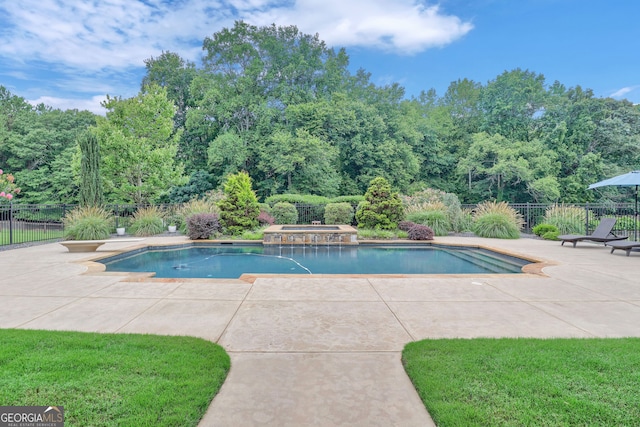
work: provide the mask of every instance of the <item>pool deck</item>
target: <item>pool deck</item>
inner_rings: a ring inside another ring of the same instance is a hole
[[[408,342],[425,338],[522,337],[640,337],[640,253],[610,252],[610,248],[585,242],[574,248],[555,242],[530,239],[502,240],[461,237],[437,238],[439,243],[479,245],[547,261],[541,274],[466,276],[427,276],[408,278],[368,277],[259,277],[253,281],[156,279],[95,271],[87,261],[138,244],[129,242],[116,243],[92,253],[70,253],[58,243],[1,251],[0,328],[13,328],[180,335],[191,335],[220,343],[231,355],[232,365],[228,378],[199,425],[204,426],[425,426],[434,425],[401,366],[401,348]],[[146,238],[145,244],[187,241],[183,236]]]

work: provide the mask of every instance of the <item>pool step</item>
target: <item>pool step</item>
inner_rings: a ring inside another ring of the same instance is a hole
[[[518,262],[508,257],[500,258],[491,255],[477,250],[469,250],[451,249],[446,251],[455,257],[457,257],[486,269],[493,273],[503,274],[506,272],[520,272],[523,265],[523,262]]]

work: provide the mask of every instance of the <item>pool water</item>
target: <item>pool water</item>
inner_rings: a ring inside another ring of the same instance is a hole
[[[170,249],[151,247],[100,260],[106,267],[106,271],[133,272],[156,272],[155,277],[164,278],[238,278],[243,274],[375,274],[455,274],[522,273],[522,267],[530,262],[519,258],[498,254],[491,251],[476,248],[398,245],[318,246],[207,245],[197,245]]]

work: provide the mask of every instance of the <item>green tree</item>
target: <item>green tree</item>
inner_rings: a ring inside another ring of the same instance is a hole
[[[337,195],[340,180],[336,170],[337,156],[337,149],[321,139],[310,135],[306,130],[300,129],[294,134],[283,131],[273,133],[261,151],[258,167],[272,184],[272,193],[284,192],[293,193],[312,194],[330,197]]]
[[[100,153],[98,140],[92,132],[88,131],[79,136],[78,143],[81,154],[80,189],[79,197],[81,206],[100,206],[103,202],[103,196],[102,183],[100,175]]]
[[[545,149],[544,145],[538,140],[526,142],[510,140],[498,134],[492,135],[483,132],[472,135],[473,142],[466,157],[459,160],[458,171],[460,175],[468,177],[469,192],[476,197],[475,201],[495,199],[499,201],[525,202],[527,194],[534,197],[536,201],[545,202],[556,201],[560,194],[559,187],[556,177],[559,166],[554,152]]]
[[[365,201],[361,202],[356,212],[356,218],[359,226],[364,228],[393,230],[397,228],[399,220],[402,220],[404,213],[401,199],[397,193],[392,191],[390,184],[384,177],[377,177],[372,180],[365,194]]]
[[[220,223],[225,233],[236,235],[240,234],[244,231],[253,229],[258,226],[258,216],[260,212],[259,204],[256,196],[252,188],[251,179],[246,172],[239,172],[228,176],[224,186],[224,198],[218,204],[220,211]]]
[[[174,107],[167,98],[166,89],[151,84],[145,91],[130,99],[108,98],[104,105],[108,111],[105,118],[99,118],[95,130],[101,149],[101,169],[102,179],[108,201],[145,204],[154,202],[172,187],[186,183],[187,177],[183,176],[183,167],[175,161],[180,135],[174,131],[173,121]]]

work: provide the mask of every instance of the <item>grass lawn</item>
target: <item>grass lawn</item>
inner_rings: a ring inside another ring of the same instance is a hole
[[[405,368],[427,409],[438,426],[567,426],[571,425],[624,426],[638,425],[640,418],[640,395],[637,390],[640,383],[640,338],[620,339],[474,339],[426,340],[408,344],[404,349],[402,358]]]
[[[226,352],[216,344],[198,338],[124,334],[108,334],[0,329],[0,404],[4,406],[64,406],[66,426],[196,426],[221,386],[230,367],[230,359]]]
[[[30,242],[41,241],[45,239],[51,239],[51,240],[63,237],[63,232],[60,230],[48,230],[44,232],[40,230],[36,231],[34,230],[22,230],[18,229],[12,231],[12,243],[15,244]],[[0,244],[7,245],[10,243],[10,234],[9,230],[5,228],[6,229],[0,229]]]

